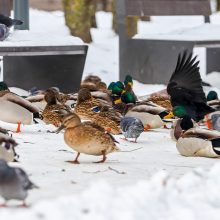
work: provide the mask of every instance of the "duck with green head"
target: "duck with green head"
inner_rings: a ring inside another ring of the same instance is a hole
[[[170,79],[167,87],[167,91],[171,98],[171,103],[174,110],[176,106],[179,109],[177,114],[179,114],[182,107],[184,107],[187,114],[189,116],[195,121],[198,122],[203,119],[204,119],[205,115],[215,111],[215,110],[208,106],[204,91],[203,92],[202,81],[198,66],[199,62],[195,62],[197,57],[193,57],[192,53],[188,54],[185,50],[183,54],[179,54],[176,67]],[[181,108],[178,107],[181,106]]]
[[[219,132],[212,130],[203,129],[195,126],[190,116],[186,115],[179,119],[178,120],[176,126],[174,129],[174,137],[175,137],[177,141],[176,146],[178,151],[182,156],[193,157],[204,157],[213,158],[220,157],[220,132]],[[181,112],[182,116],[184,112]],[[179,129],[176,128],[179,127]]]

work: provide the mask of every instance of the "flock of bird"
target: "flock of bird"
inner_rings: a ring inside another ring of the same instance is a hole
[[[108,86],[97,76],[91,75],[85,78],[78,93],[66,94],[61,92],[55,86],[44,91],[33,89],[30,96],[26,97],[22,97],[11,92],[5,82],[0,82],[0,120],[5,122],[18,124],[16,132],[21,132],[22,124],[29,125],[37,123],[42,120],[47,124],[53,124],[57,129],[53,131],[54,135],[64,130],[64,139],[66,144],[71,148],[77,152],[77,157],[67,163],[79,164],[79,157],[81,153],[96,156],[102,156],[102,160],[96,163],[104,163],[106,160],[106,155],[116,151],[120,151],[118,144],[113,135],[123,134],[124,140],[136,142],[143,131],[149,132],[153,129],[161,128],[168,129],[166,125],[172,123],[171,136],[176,142],[177,149],[181,155],[190,156],[220,157],[220,145],[219,118],[220,103],[217,93],[212,90],[206,98],[203,88],[198,66],[199,62],[196,62],[196,57],[193,58],[192,54],[185,51],[179,55],[176,67],[171,77],[166,90],[153,94],[144,100],[140,100],[135,94],[133,90],[133,80],[131,76],[127,75],[124,81],[113,82]],[[14,199],[25,201],[28,189],[37,188],[29,179],[27,175],[22,169],[9,166],[8,162],[16,161],[18,156],[15,151],[16,142],[7,130],[0,128],[0,194],[6,201]]]

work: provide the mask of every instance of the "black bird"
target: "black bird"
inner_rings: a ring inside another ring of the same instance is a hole
[[[206,97],[202,87],[202,80],[200,74],[198,65],[199,61],[195,62],[197,57],[192,58],[192,53],[188,54],[187,51],[184,51],[183,55],[179,54],[177,64],[175,70],[172,75],[168,84],[167,89],[168,94],[171,96],[171,103],[173,107],[173,113],[178,117],[182,117],[186,115],[190,116],[194,120],[197,122],[203,119],[206,114],[216,111],[214,109],[207,105]]]
[[[22,25],[23,23],[23,21],[15,19],[13,19],[9,17],[5,16],[1,14],[0,15],[0,23],[5,25],[9,28],[15,25]]]

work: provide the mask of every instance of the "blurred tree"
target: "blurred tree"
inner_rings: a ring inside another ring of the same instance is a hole
[[[80,37],[83,40],[88,43],[91,42],[90,28],[94,25],[94,17],[96,9],[96,0],[63,0],[64,11],[65,15],[66,24],[69,28],[70,30],[72,35]]]
[[[217,0],[217,11],[220,11],[220,0]]]
[[[65,16],[66,24],[69,28],[71,32],[72,35],[77,36],[84,40],[84,41],[88,43],[91,42],[90,28],[92,27],[96,27],[95,16],[95,11],[103,11],[112,12],[113,14],[113,29],[117,32],[116,16],[115,3],[116,0],[62,0],[63,2]],[[126,24],[128,36],[130,37],[134,36],[137,32],[137,27],[138,17],[127,17],[126,20]]]

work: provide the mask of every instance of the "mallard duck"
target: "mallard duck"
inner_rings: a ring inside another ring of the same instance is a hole
[[[174,108],[179,106],[179,109],[184,108],[187,113],[193,120],[197,122],[203,119],[205,115],[215,111],[207,105],[207,101],[203,90],[201,77],[199,71],[199,66],[198,68],[199,61],[195,63],[196,57],[192,58],[192,52],[188,56],[186,51],[184,51],[183,55],[179,55],[176,67],[171,77],[167,87],[167,91],[171,98],[171,103]],[[182,117],[180,116],[176,114],[177,117]],[[177,113],[182,111],[176,111]]]
[[[178,140],[176,144],[177,149],[181,155],[186,156],[192,156],[209,157],[211,158],[220,157],[220,132],[198,128],[193,128],[184,132]]]
[[[8,87],[7,86],[4,82],[0,82],[0,120],[10,123],[18,124],[18,126],[16,132],[20,132],[20,125],[23,124],[29,125],[34,123],[34,118],[39,118],[39,109],[23,98],[9,91]]]
[[[163,119],[169,119],[173,117],[173,116],[172,112],[167,111],[166,109],[156,105],[154,103],[148,102],[140,102],[135,105],[128,107],[127,113],[124,115],[126,116],[138,118],[141,120],[144,125],[146,131],[150,129],[155,129],[164,126],[166,127],[164,122]]]
[[[0,133],[0,159],[2,159],[8,162],[15,162],[18,156],[16,152],[15,151],[15,146],[17,146],[17,144],[15,140],[11,137],[10,137],[7,135],[3,133]]]
[[[177,141],[179,138],[184,132],[185,131],[191,128],[199,127],[198,126],[189,116],[185,115],[181,118],[177,118],[179,119],[174,120],[170,131],[171,139],[175,141]]]
[[[121,119],[119,113],[118,113],[112,108],[108,106],[103,105],[100,101],[92,97],[90,91],[87,89],[81,89],[78,94],[78,98],[77,103],[74,109],[74,112],[82,119],[86,120],[90,120],[105,128],[108,132],[109,131],[114,134],[119,134],[120,132],[120,128],[119,124]]]
[[[120,149],[116,146],[115,142],[115,140],[110,134],[106,133],[104,129],[98,125],[92,122],[81,122],[80,118],[75,114],[74,113],[65,116],[62,126],[59,128],[57,132],[59,132],[64,128],[65,128],[64,139],[67,145],[73,149],[78,152],[77,157],[72,161],[66,161],[68,162],[76,164],[80,164],[79,163],[78,159],[81,153],[97,156],[102,155],[103,159],[97,163],[104,163],[106,160],[106,155],[115,151],[117,151]]]
[[[42,117],[43,121],[47,124],[52,124],[57,127],[58,127],[62,124],[64,116],[67,114],[72,113],[72,111],[70,107],[66,105],[62,104],[58,104],[57,98],[58,94],[56,91],[52,90],[48,90],[45,95],[45,100],[47,103],[46,107],[45,108],[42,113]]]

